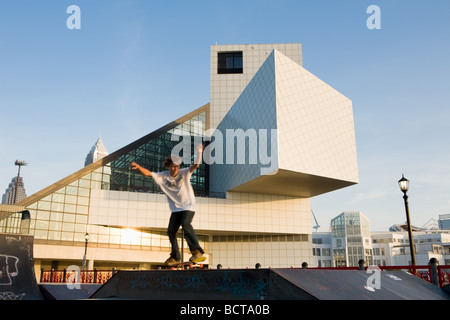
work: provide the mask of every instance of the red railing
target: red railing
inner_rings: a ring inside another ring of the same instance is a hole
[[[41,269],[41,273],[40,280],[41,283],[72,283],[95,284],[102,284],[108,281],[117,271],[116,269],[110,270],[79,270],[81,271],[73,270],[53,270],[47,270]]]

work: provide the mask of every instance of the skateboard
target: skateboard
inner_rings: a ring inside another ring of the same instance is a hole
[[[189,268],[193,268],[194,265],[198,265],[201,261],[202,262],[206,260],[206,257],[200,257],[192,261],[183,262],[172,264],[166,266],[167,268],[182,269]]]

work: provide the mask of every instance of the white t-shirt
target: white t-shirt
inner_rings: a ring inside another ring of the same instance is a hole
[[[157,173],[152,172],[152,176],[155,182],[167,196],[171,212],[188,211],[195,211],[195,195],[192,187],[190,181],[192,174],[189,170],[191,168],[184,168],[179,170],[177,176],[172,177],[168,171]]]

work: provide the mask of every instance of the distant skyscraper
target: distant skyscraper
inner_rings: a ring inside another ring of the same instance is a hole
[[[439,229],[444,230],[450,230],[450,214],[441,214],[443,215],[439,215],[439,221],[438,219]]]
[[[85,162],[85,166],[87,166],[92,163],[107,156],[109,154],[100,137],[99,137],[95,144],[91,149],[86,158]]]
[[[6,190],[4,195],[2,197],[2,204],[6,204],[10,205],[14,204],[14,200],[16,187],[16,183],[17,177],[14,177]],[[18,185],[18,190],[17,195],[16,202],[18,202],[26,198],[27,197],[26,192],[24,187],[23,178],[19,176]]]

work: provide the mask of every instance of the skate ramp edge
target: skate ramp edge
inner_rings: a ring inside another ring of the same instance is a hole
[[[234,269],[232,270],[161,270],[139,271],[120,271],[92,295],[90,299],[131,299],[164,300],[419,300],[450,300],[450,295],[440,288],[417,277],[401,271],[380,272],[378,281],[380,285],[379,290],[372,282],[372,274],[365,271],[347,270],[291,269]]]
[[[275,269],[273,271],[290,282],[300,287],[313,296],[320,300],[450,300],[450,295],[437,286],[409,273],[402,271],[381,271],[349,270],[291,269]]]
[[[278,300],[305,299],[315,299],[311,295],[267,269],[234,269],[230,270],[161,270],[139,271],[119,271],[107,282],[92,295],[90,299],[136,299],[159,300],[265,300],[269,299]]]
[[[43,296],[47,300],[82,300],[89,299],[95,291],[103,285],[99,284],[82,284],[76,285],[72,284],[70,285],[58,283],[46,283],[44,284],[40,283],[39,287]]]
[[[41,294],[35,277],[33,251],[33,236],[18,234],[8,234],[0,233],[0,300],[42,300],[43,298]]]

